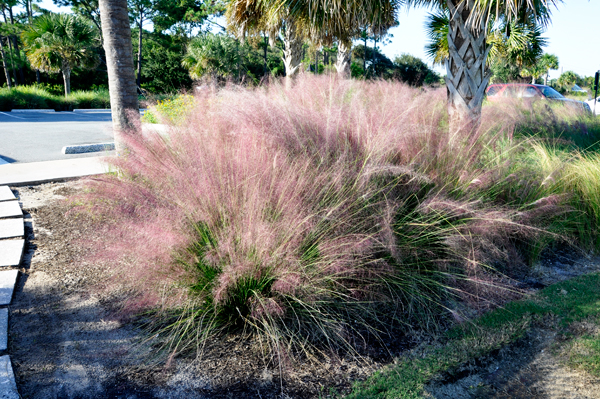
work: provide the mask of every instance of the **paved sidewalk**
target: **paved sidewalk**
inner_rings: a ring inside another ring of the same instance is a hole
[[[79,158],[51,161],[24,163],[15,163],[0,165],[0,185],[19,186],[38,184],[43,182],[68,180],[79,177],[105,173],[109,171],[107,165],[102,162],[100,157],[92,157],[90,158]]]

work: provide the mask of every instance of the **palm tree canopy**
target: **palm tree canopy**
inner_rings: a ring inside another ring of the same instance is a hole
[[[501,59],[521,67],[530,68],[539,60],[543,53],[543,48],[547,43],[547,39],[542,36],[542,27],[533,19],[524,22],[512,21],[502,18],[498,21],[493,21],[488,26],[487,43],[490,48],[487,61],[490,64]],[[429,14],[426,21],[426,31],[430,40],[426,47],[426,54],[432,59],[434,64],[444,65],[449,55],[447,35],[448,34],[450,14],[447,8],[442,8],[438,12]]]
[[[336,40],[348,41],[367,27],[373,34],[379,35],[385,32],[391,27],[397,24],[397,11],[404,0],[340,0],[333,2],[329,0],[262,0],[266,5],[266,9],[275,10],[285,9],[293,18],[305,21],[310,30],[310,37],[318,38],[321,43],[328,44]]]
[[[550,21],[552,7],[556,7],[563,0],[473,0],[472,8],[473,12],[469,17],[469,22],[473,25],[477,25],[481,23],[489,24],[491,21],[503,19],[509,22],[519,22],[523,23],[529,21],[533,18],[540,26],[546,26]],[[438,8],[445,8],[447,0],[400,0],[408,6],[421,6]],[[460,3],[462,1],[457,1],[456,4]]]
[[[240,57],[235,40],[228,36],[210,33],[206,33],[192,40],[188,46],[186,54],[182,61],[182,65],[189,70],[191,79],[199,79],[206,75],[211,75],[226,78],[232,76],[237,70],[240,59]]]
[[[38,17],[31,26],[22,33],[22,37],[28,58],[34,68],[48,72],[58,72],[67,67],[71,69],[76,66],[85,69],[91,69],[97,66],[99,59],[94,49],[99,46],[98,33],[96,28],[80,17],[69,14],[49,14]]]

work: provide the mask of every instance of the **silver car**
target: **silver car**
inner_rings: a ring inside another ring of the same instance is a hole
[[[600,115],[600,97],[597,97],[596,100],[595,111],[595,115]],[[592,100],[586,101],[586,102],[589,106],[593,113],[594,111],[594,99],[590,99]]]

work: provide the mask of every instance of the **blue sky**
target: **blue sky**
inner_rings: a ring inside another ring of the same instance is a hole
[[[545,49],[546,52],[554,54],[558,56],[560,64],[559,70],[550,72],[551,78],[558,77],[562,71],[571,70],[580,75],[587,76],[593,76],[596,70],[600,70],[600,9],[600,0],[564,0],[552,14],[552,21],[544,35],[548,38],[549,44]],[[390,32],[393,36],[390,43],[382,48],[383,52],[392,59],[402,53],[408,53],[423,59],[429,64],[430,60],[426,58],[424,50],[427,40],[424,30],[425,17],[429,10],[421,8],[414,8],[409,10],[402,9],[399,14],[400,26],[393,28]],[[53,5],[51,0],[44,0],[39,4],[44,8],[59,11],[57,7]],[[62,12],[69,12],[67,8],[63,8]],[[440,72],[444,70],[437,68]]]

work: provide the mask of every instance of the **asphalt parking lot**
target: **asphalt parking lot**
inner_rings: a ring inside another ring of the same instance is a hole
[[[68,155],[62,154],[62,147],[69,145],[93,144],[113,141],[111,111],[107,110],[86,110],[71,112],[0,112],[0,164],[9,163],[23,163],[65,159],[107,155],[111,152],[75,154]]]

